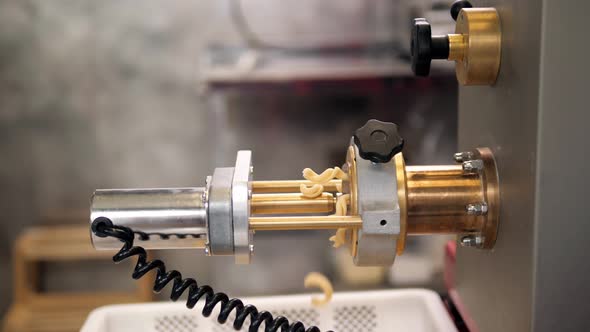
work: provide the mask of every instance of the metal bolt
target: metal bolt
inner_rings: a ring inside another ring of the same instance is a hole
[[[251,244],[249,246],[250,253],[253,253],[254,251],[254,246],[255,245]]]
[[[485,215],[488,211],[488,207],[486,203],[482,203],[478,203],[468,204],[466,207],[467,214],[472,215]]]
[[[206,256],[211,256],[210,247],[211,246],[207,243],[205,246],[204,251]]]
[[[483,161],[478,159],[479,160],[474,160],[464,161],[462,164],[462,168],[464,172],[469,173],[475,173],[483,169]]]
[[[461,163],[467,161],[472,160],[474,156],[474,153],[472,152],[460,152],[454,154],[454,158],[457,163]]]
[[[460,242],[463,247],[476,247],[480,246],[483,242],[483,238],[481,236],[477,235],[469,235],[461,238]]]

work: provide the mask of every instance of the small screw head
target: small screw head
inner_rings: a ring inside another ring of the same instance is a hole
[[[487,214],[488,210],[488,206],[485,202],[483,203],[477,203],[469,204],[466,206],[466,210],[469,215],[483,215]]]
[[[254,251],[254,246],[255,245],[251,244],[250,243],[249,248],[250,253],[253,253]]]
[[[210,247],[209,243],[208,245],[207,243],[204,249],[205,255],[207,256],[211,256]]]
[[[480,246],[483,242],[483,238],[481,236],[477,235],[469,235],[461,238],[460,242],[461,246],[466,247],[476,247]]]
[[[476,173],[483,169],[483,161],[478,159],[479,160],[472,160],[464,161],[462,164],[462,168],[464,172],[469,173]]]
[[[472,160],[474,156],[473,152],[460,152],[454,154],[454,159],[457,163],[461,163],[467,161]]]

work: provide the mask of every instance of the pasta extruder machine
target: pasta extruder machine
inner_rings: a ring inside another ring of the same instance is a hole
[[[147,249],[197,248],[209,255],[233,255],[237,264],[249,264],[254,252],[254,233],[262,231],[310,230],[334,230],[337,234],[332,238],[335,246],[346,245],[355,264],[361,266],[392,265],[396,256],[403,253],[407,235],[457,234],[460,245],[482,249],[492,249],[496,240],[499,211],[499,184],[494,156],[488,148],[480,148],[455,154],[455,165],[411,166],[405,164],[402,150],[404,143],[395,124],[370,119],[364,126],[356,130],[351,140],[342,169],[329,169],[320,175],[312,173],[308,180],[254,181],[251,151],[238,151],[235,166],[216,168],[203,187],[143,189],[119,189],[97,190],[92,199],[91,216],[93,245],[97,249],[120,249],[120,239],[106,236],[100,229],[110,225],[125,227],[133,231],[135,243]]]

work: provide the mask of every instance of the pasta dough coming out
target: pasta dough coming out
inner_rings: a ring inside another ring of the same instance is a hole
[[[301,193],[306,197],[310,198],[314,198],[318,197],[322,193],[324,189],[323,185],[327,184],[330,180],[337,179],[345,180],[349,177],[343,170],[338,167],[329,168],[320,174],[318,174],[309,168],[305,168],[302,173],[304,178],[314,183],[314,186],[308,187],[302,184],[300,188]],[[340,192],[342,191],[341,184],[337,188]]]
[[[310,198],[314,198],[318,197],[322,194],[324,189],[323,185],[334,179],[339,179],[344,180],[348,179],[348,175],[340,167],[335,167],[333,168],[328,168],[320,174],[318,174],[310,168],[305,168],[302,173],[304,178],[313,183],[313,185],[309,187],[303,184],[300,185],[300,191],[304,197]],[[336,204],[336,211],[335,215],[340,216],[347,215],[348,205],[350,202],[350,195],[348,194],[338,196]],[[344,227],[336,231],[335,235],[334,235],[328,239],[333,243],[333,247],[337,248],[346,243],[349,232]],[[342,192],[342,188],[341,185],[337,187],[338,192]]]

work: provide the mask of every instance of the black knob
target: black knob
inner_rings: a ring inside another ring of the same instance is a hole
[[[432,36],[431,27],[429,23],[423,18],[416,18],[413,25],[411,43],[411,63],[414,74],[418,76],[429,76],[431,59],[447,59],[449,54],[449,43],[448,36]]]
[[[454,21],[455,20],[456,21],[460,11],[464,8],[473,8],[472,4],[468,1],[464,0],[456,0],[452,5],[450,9],[450,13]]]
[[[404,143],[404,141],[398,132],[398,127],[395,123],[387,122],[382,122],[371,118],[363,127],[356,130],[354,136],[354,142],[357,146],[359,151],[359,155],[364,159],[377,163],[388,163],[394,155],[402,151]]]

